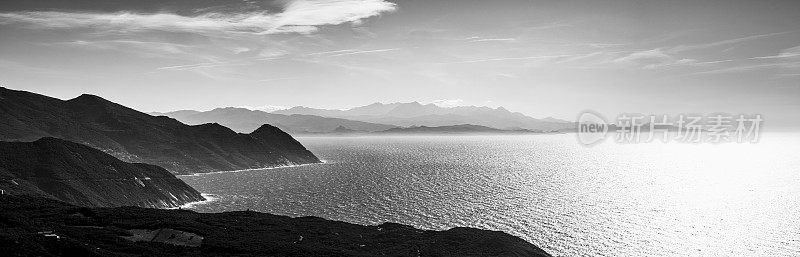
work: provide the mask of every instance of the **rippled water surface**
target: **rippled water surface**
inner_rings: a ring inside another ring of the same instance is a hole
[[[293,216],[315,216],[361,224],[374,224],[390,221],[427,229],[443,229],[462,226],[504,231],[527,240],[558,256],[800,256],[800,134],[763,134],[759,144],[702,144],[658,143],[623,145],[607,142],[588,148],[578,145],[574,135],[355,137],[309,137],[297,139],[328,163],[287,168],[209,174],[181,177],[188,183],[202,192],[215,195],[218,200],[192,207],[196,211],[213,212],[248,209]]]

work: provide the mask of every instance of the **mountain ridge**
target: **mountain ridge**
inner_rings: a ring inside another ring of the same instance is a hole
[[[172,112],[158,113],[151,113],[154,114],[167,116],[188,124],[199,124],[213,122],[219,123],[240,133],[247,133],[253,131],[262,124],[266,123],[271,124],[289,133],[297,134],[316,133],[325,133],[334,131],[337,127],[342,126],[358,131],[368,132],[378,131],[396,127],[391,125],[379,124],[343,119],[301,114],[288,115],[269,113],[257,110],[250,110],[245,108],[233,107],[222,107],[202,112],[198,111],[184,110]]]
[[[153,112],[152,115],[162,115],[177,119],[188,124],[196,124],[216,122],[231,128],[238,132],[252,131],[259,122],[270,123],[292,134],[322,134],[327,133],[340,134],[342,130],[336,131],[337,127],[344,127],[357,133],[368,133],[403,127],[424,126],[433,127],[469,124],[489,127],[501,130],[527,130],[547,132],[562,131],[574,128],[576,123],[550,117],[536,119],[517,112],[512,112],[502,107],[492,108],[484,106],[469,106],[441,107],[431,103],[423,104],[416,102],[403,103],[399,102],[387,104],[377,102],[367,105],[341,110],[316,108],[297,106],[287,109],[269,112],[236,107],[222,107],[207,111],[182,110],[171,112]]]
[[[418,102],[384,104],[377,102],[372,104],[343,110],[333,110],[312,108],[299,106],[273,112],[271,113],[288,115],[297,114],[316,115],[320,116],[355,120],[374,123],[394,125],[399,127],[422,126],[451,126],[465,124],[485,126],[505,130],[519,128],[524,129],[546,131],[555,131],[574,127],[574,123],[552,118],[538,119],[530,117],[518,112],[512,112],[502,107],[492,108],[484,106],[469,106],[441,107],[434,104],[422,104]]]
[[[175,119],[163,116],[152,116],[112,102],[95,95],[84,94],[73,99],[63,100],[24,91],[12,90],[0,87],[0,95],[3,99],[0,103],[0,141],[33,141],[42,137],[54,137],[88,145],[128,162],[140,162],[158,165],[174,173],[185,174],[231,170],[262,168],[296,164],[319,163],[319,159],[288,134],[262,139],[249,134],[237,133],[219,124],[203,124],[192,126],[184,124]]]

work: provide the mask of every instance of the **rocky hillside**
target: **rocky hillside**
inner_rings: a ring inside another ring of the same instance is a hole
[[[364,226],[312,217],[295,218],[248,211],[217,213],[199,213],[183,210],[165,210],[130,207],[108,208],[81,208],[46,199],[14,196],[0,196],[0,246],[0,250],[20,256],[511,256],[544,257],[550,255],[536,246],[521,239],[499,231],[490,231],[471,228],[454,228],[444,231],[419,230],[409,226],[389,223],[373,226]]]
[[[44,137],[55,137],[88,145],[110,154],[124,161],[154,164],[176,173],[185,174],[192,173],[269,167],[293,164],[318,163],[319,159],[288,134],[275,132],[268,137],[255,133],[247,134],[237,133],[221,125],[215,123],[190,126],[168,117],[155,117],[123,106],[94,95],[83,95],[66,101],[28,92],[12,90],[0,87],[0,141],[32,141]],[[272,131],[274,127],[266,125]]]
[[[161,208],[179,206],[186,203],[204,200],[201,194],[166,170],[154,165],[138,163],[126,163],[100,151],[87,146],[55,138],[43,138],[33,142],[0,142],[0,190],[12,195],[23,194],[40,196],[59,200],[80,206],[135,206]]]

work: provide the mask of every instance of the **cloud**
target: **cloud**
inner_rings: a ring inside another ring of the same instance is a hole
[[[794,47],[782,50],[778,55],[768,56],[754,57],[748,59],[780,59],[795,58],[800,57],[800,46],[795,46],[797,47]]]
[[[437,100],[430,102],[433,104],[440,107],[450,108],[452,107],[463,106],[465,102],[461,99],[439,99],[441,100]]]
[[[670,48],[670,52],[677,52],[691,50],[722,46],[750,41],[770,37],[790,33],[797,32],[795,31],[788,31],[784,32],[771,33],[755,35],[725,40],[707,43],[701,44],[687,45],[683,45],[677,46],[671,49]]]
[[[508,73],[498,73],[493,75],[503,78],[507,78],[512,79],[519,78],[519,76],[514,74]]]
[[[187,45],[174,43],[150,41],[132,40],[103,40],[93,41],[78,40],[74,41],[49,43],[42,44],[44,45],[95,49],[108,50],[114,50],[126,52],[147,57],[160,57],[195,56],[195,54],[189,53],[196,47]]]
[[[221,67],[246,65],[246,63],[224,62],[203,62],[205,63],[200,63],[184,65],[169,66],[161,67],[157,68],[157,70],[190,70],[208,68]]]
[[[376,53],[394,51],[399,50],[399,48],[392,48],[390,49],[379,49],[371,50],[355,51],[340,53],[332,55],[329,56],[331,57],[343,56],[360,54]]]
[[[740,60],[726,60],[714,62],[704,62],[707,63],[714,63],[740,61],[738,65],[716,69],[708,71],[698,72],[692,74],[717,74],[736,73],[768,70],[775,71],[774,76],[783,77],[800,72],[800,46],[789,48],[781,51],[776,55],[753,57]]]
[[[204,34],[221,32],[255,34],[260,35],[286,33],[311,33],[317,31],[319,26],[340,24],[353,22],[358,23],[364,19],[396,10],[396,4],[380,0],[295,0],[286,2],[282,12],[274,13],[263,11],[233,14],[225,13],[206,13],[194,16],[184,16],[171,13],[142,13],[126,12],[102,13],[47,11],[35,11],[0,13],[0,24],[21,24],[39,28],[59,29],[88,28],[104,31],[111,30],[130,32],[157,30],[179,32],[187,32]]]
[[[514,38],[486,38],[474,37],[468,42],[512,42],[517,40]]]
[[[601,52],[593,52],[586,54],[582,55],[578,55],[570,57],[559,59],[556,63],[560,64],[561,63],[565,63],[577,61],[582,60],[590,59],[595,57],[599,57],[604,55],[607,53]]]
[[[262,49],[258,54],[259,57],[263,60],[269,60],[279,58],[285,56],[289,54],[287,51],[279,49]]]
[[[285,11],[277,15],[279,19],[279,26],[308,26],[331,25],[353,22],[360,24],[361,20],[370,17],[379,15],[384,12],[390,12],[396,10],[396,4],[380,0],[296,0],[288,3],[285,7]]]
[[[325,55],[343,53],[359,51],[356,49],[342,49],[344,50],[339,50],[327,51],[311,53],[307,54],[309,56]]]
[[[800,46],[796,46],[788,49],[783,50],[779,55],[779,57],[786,58],[796,57],[800,56]]]
[[[573,57],[578,55],[544,55],[542,56],[536,56],[514,57],[508,57],[492,58],[480,59],[461,61],[442,63],[438,64],[462,64],[477,63],[486,62],[507,61],[530,60],[555,60],[560,58]]]
[[[229,49],[231,50],[230,51],[237,55],[243,53],[245,53],[251,51],[251,49],[246,47],[233,47]]]
[[[725,68],[693,73],[694,74],[717,74],[736,73],[756,71],[763,70],[774,70],[779,72],[783,71],[784,72],[800,71],[800,62],[790,62],[786,63],[770,63],[748,64]]]
[[[682,59],[676,58],[666,53],[660,49],[651,49],[653,50],[640,51],[629,54],[629,55],[612,60],[611,62],[632,67],[638,67],[646,69],[651,69],[676,65],[691,64],[697,61],[693,59]]]

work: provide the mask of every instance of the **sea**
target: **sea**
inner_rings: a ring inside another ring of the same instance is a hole
[[[579,144],[574,134],[509,135],[373,136],[300,137],[296,138],[325,163],[281,168],[200,174],[180,177],[207,196],[212,200],[188,207],[199,212],[250,210],[292,216],[313,216],[365,225],[395,222],[423,229],[444,230],[455,227],[469,227],[502,231],[531,242],[555,256],[800,256],[800,133],[763,133],[758,143],[699,143],[657,142],[633,144],[608,141],[589,147]]]

